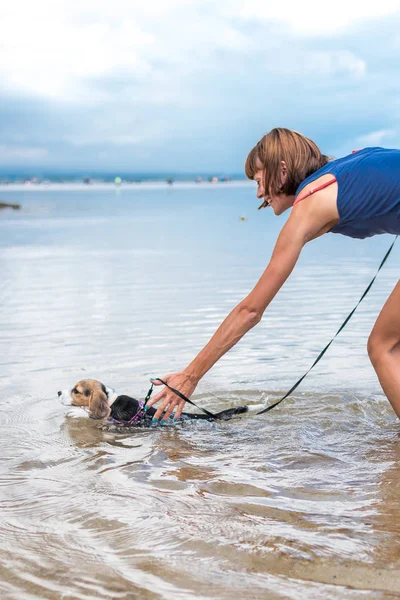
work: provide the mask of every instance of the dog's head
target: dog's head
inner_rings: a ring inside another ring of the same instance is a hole
[[[111,410],[108,401],[114,391],[103,384],[99,381],[92,379],[85,379],[80,381],[70,390],[59,391],[58,396],[63,404],[77,406],[87,408],[89,412],[89,416],[94,419],[104,419],[109,417]]]

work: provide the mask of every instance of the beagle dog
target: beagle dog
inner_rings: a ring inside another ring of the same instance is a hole
[[[152,419],[157,409],[153,406],[145,410],[145,403],[127,395],[119,395],[99,381],[92,379],[85,379],[80,381],[70,390],[57,391],[62,404],[87,408],[90,418],[97,419],[106,419],[111,423],[122,425],[134,425],[148,428],[152,423]],[[245,413],[249,411],[249,406],[239,406],[218,412],[215,416],[218,420],[226,420],[236,415]],[[180,420],[212,420],[207,414],[187,413],[182,413]],[[251,407],[251,412],[260,409],[260,405]]]

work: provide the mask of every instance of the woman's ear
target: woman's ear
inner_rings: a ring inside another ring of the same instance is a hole
[[[285,161],[281,161],[281,185],[282,187],[285,185],[287,178],[287,167]]]
[[[89,401],[89,414],[90,418],[97,419],[103,419],[107,418],[111,414],[111,410],[107,402],[107,397],[103,390],[99,388],[92,391]]]

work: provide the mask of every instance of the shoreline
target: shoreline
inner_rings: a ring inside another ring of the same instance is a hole
[[[0,184],[0,192],[21,192],[68,191],[88,191],[113,190],[117,191],[128,190],[153,189],[172,189],[176,188],[183,189],[192,189],[196,188],[217,189],[221,187],[232,187],[236,188],[253,186],[253,182],[244,179],[242,180],[223,182],[192,182],[178,181],[171,184],[165,181],[159,182],[155,181],[143,182],[122,183],[118,186],[113,182],[103,182],[86,184],[80,182],[72,183],[60,183],[32,184],[20,183]]]

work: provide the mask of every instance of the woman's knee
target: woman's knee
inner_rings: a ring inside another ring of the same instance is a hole
[[[374,365],[377,363],[383,352],[383,346],[382,341],[379,335],[372,331],[368,339],[367,345],[367,349],[368,355],[372,364]]]
[[[367,348],[370,359],[374,367],[389,358],[393,358],[393,356],[400,360],[400,279],[382,308],[368,340]]]
[[[400,339],[395,338],[391,332],[380,331],[379,329],[374,328],[371,333],[368,340],[367,347],[368,354],[372,364],[376,365],[391,353],[396,352],[400,350]]]

